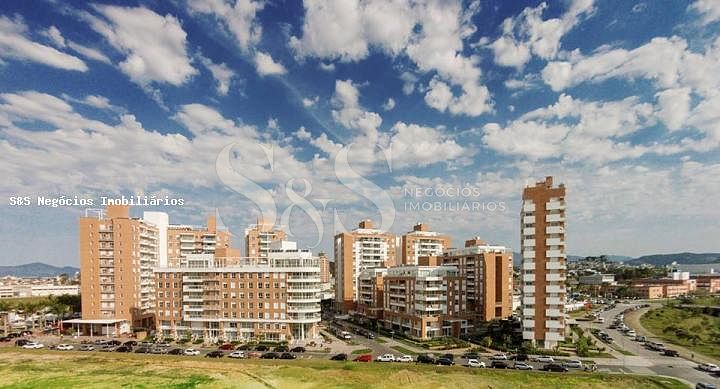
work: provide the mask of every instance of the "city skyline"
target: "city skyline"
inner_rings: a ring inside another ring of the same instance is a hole
[[[333,235],[365,218],[399,236],[421,222],[458,243],[475,236],[519,251],[522,189],[549,175],[568,188],[568,255],[612,254],[633,256],[672,252],[717,252],[719,210],[711,194],[720,191],[720,128],[717,67],[720,63],[720,5],[706,0],[669,3],[578,0],[559,2],[454,2],[356,1],[267,3],[241,0],[236,8],[223,1],[204,0],[162,4],[141,1],[68,5],[58,2],[4,2],[0,7],[0,139],[0,172],[3,176],[0,228],[0,266],[38,261],[58,265],[79,265],[76,223],[86,207],[12,206],[10,197],[59,196],[89,198],[153,195],[184,200],[182,206],[133,207],[133,217],[148,211],[168,212],[172,223],[201,224],[214,213],[240,243],[244,229],[269,212],[299,246],[331,253]],[[439,195],[438,189],[468,188],[468,196]],[[456,209],[464,203],[480,209]],[[423,204],[442,204],[423,211]]]

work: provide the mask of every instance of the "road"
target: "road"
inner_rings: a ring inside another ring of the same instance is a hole
[[[639,342],[633,341],[627,336],[617,330],[607,328],[618,314],[636,304],[618,304],[615,308],[601,313],[600,317],[604,318],[605,323],[601,324],[588,321],[578,321],[579,326],[586,329],[597,328],[608,333],[614,339],[615,345],[621,349],[631,352],[634,356],[628,356],[608,347],[608,351],[617,358],[615,360],[605,359],[597,359],[600,371],[604,370],[638,374],[660,375],[674,377],[682,380],[693,386],[699,382],[713,383],[720,387],[720,379],[697,369],[697,363],[681,357],[668,357],[646,348]],[[625,323],[632,328],[631,323]]]

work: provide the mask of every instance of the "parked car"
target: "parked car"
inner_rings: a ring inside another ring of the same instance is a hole
[[[554,358],[551,356],[536,356],[538,357],[534,358],[534,361],[544,363],[552,363],[554,362]]]
[[[370,354],[363,354],[365,355],[361,355],[355,358],[353,361],[360,362],[371,362],[372,360],[372,355]]]
[[[195,356],[200,354],[200,351],[197,350],[192,348],[187,348],[189,349],[185,349],[183,354],[186,356]]]
[[[403,355],[395,359],[395,362],[412,362],[413,360],[412,356],[408,355]]]
[[[521,370],[532,370],[533,368],[532,366],[524,362],[516,362],[513,367],[514,369]]]
[[[469,359],[468,358],[466,367],[479,368],[485,368],[486,366],[486,364],[478,359]]]
[[[528,361],[529,359],[528,355],[526,354],[521,353],[516,355],[515,354],[514,360],[517,361]]]
[[[168,351],[167,352],[168,355],[182,355],[184,354],[184,350],[180,348],[173,348]]]
[[[289,351],[296,353],[302,353],[306,352],[306,350],[305,348],[301,346],[298,346],[293,348]]]
[[[289,350],[289,348],[288,347],[284,345],[282,345],[274,347],[273,351],[276,352],[288,352]]]
[[[439,365],[448,366],[454,365],[454,364],[453,360],[447,358],[441,357],[443,358],[438,358],[435,362],[435,364]]]
[[[418,363],[429,364],[433,364],[435,363],[435,359],[434,358],[430,356],[425,354],[421,354],[416,357],[416,362]]]
[[[508,360],[508,359],[507,355],[503,354],[496,354],[491,357],[492,360]]]
[[[74,348],[74,346],[69,344],[60,344],[55,348],[58,350],[62,351],[66,351],[73,350]]]
[[[132,352],[132,347],[123,345],[118,347],[115,350],[115,352],[125,352],[127,353]]]
[[[704,371],[713,373],[714,372],[720,371],[720,369],[716,364],[708,363],[705,363],[698,365],[698,369]]]
[[[557,363],[551,363],[543,366],[542,369],[543,371],[554,372],[568,372],[568,368]]]
[[[635,338],[633,337],[637,336],[637,335],[636,331],[632,330],[630,330],[626,332],[626,335],[630,337],[631,337]]]
[[[464,359],[478,359],[481,357],[476,353],[466,353],[461,356]]]
[[[717,389],[716,385],[711,383],[697,383],[695,387],[697,389]]]
[[[265,345],[259,345],[255,347],[255,351],[259,351],[264,352],[269,350],[269,347]]]
[[[138,353],[143,353],[147,354],[152,352],[152,348],[150,347],[144,346],[140,346],[133,352]]]
[[[219,350],[213,350],[215,351],[211,351],[204,356],[207,358],[222,358],[224,355],[223,351]]]
[[[43,343],[29,342],[22,346],[22,348],[27,349],[40,349],[44,347]]]
[[[296,356],[291,353],[287,352],[283,352],[285,353],[280,354],[279,359],[286,359],[284,360],[292,359],[296,359]]]
[[[234,351],[228,355],[229,358],[240,359],[245,358],[245,354],[244,351],[236,351],[238,350]]]
[[[671,357],[679,357],[680,355],[678,351],[670,349],[667,349],[663,350],[663,355]]]
[[[99,351],[102,352],[114,352],[117,347],[112,345],[107,344],[100,347]]]
[[[169,347],[165,347],[157,346],[151,348],[151,353],[154,354],[167,354],[170,350],[170,348]]]
[[[509,367],[507,362],[503,360],[492,360],[491,363],[490,367],[492,368],[499,369],[506,369]]]
[[[638,342],[646,342],[646,340],[647,340],[645,336],[639,335],[637,336],[636,336],[634,340]]]
[[[343,353],[339,353],[341,354],[337,354],[331,357],[330,360],[337,361],[346,361],[348,357],[347,354]]]
[[[450,360],[453,361],[454,361],[454,355],[449,353],[442,355],[441,358],[445,358]]]
[[[30,343],[30,340],[26,339],[17,339],[15,342],[15,346],[17,346],[21,347],[27,344],[28,343]]]
[[[566,362],[562,365],[568,368],[575,368],[580,369],[584,366],[582,366],[582,362],[579,360],[570,360]]]
[[[138,344],[138,342],[133,340],[131,340],[123,343],[124,346],[132,347],[136,347]]]
[[[84,344],[79,347],[79,351],[92,351],[94,350],[94,346],[90,344]]]
[[[262,359],[278,359],[279,355],[277,353],[273,352],[265,352],[259,357]]]
[[[395,360],[395,358],[393,354],[384,354],[382,355],[377,357],[376,361],[381,362],[394,362]]]
[[[117,340],[111,340],[106,342],[107,345],[115,346],[119,346],[123,343]]]
[[[235,348],[232,344],[228,343],[227,343],[220,345],[218,348],[218,350],[232,350]]]

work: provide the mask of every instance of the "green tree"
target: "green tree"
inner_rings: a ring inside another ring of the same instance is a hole
[[[485,336],[481,341],[481,345],[487,348],[491,347],[493,343],[492,338],[489,336]]]

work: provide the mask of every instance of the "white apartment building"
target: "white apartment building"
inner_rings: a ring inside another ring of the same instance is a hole
[[[522,315],[523,339],[532,341],[540,348],[551,349],[564,339],[566,334],[565,315],[566,291],[565,286],[566,274],[565,227],[565,188],[562,184],[557,187],[553,187],[552,177],[547,177],[545,181],[524,189],[521,217],[522,287],[523,296],[522,303]]]

